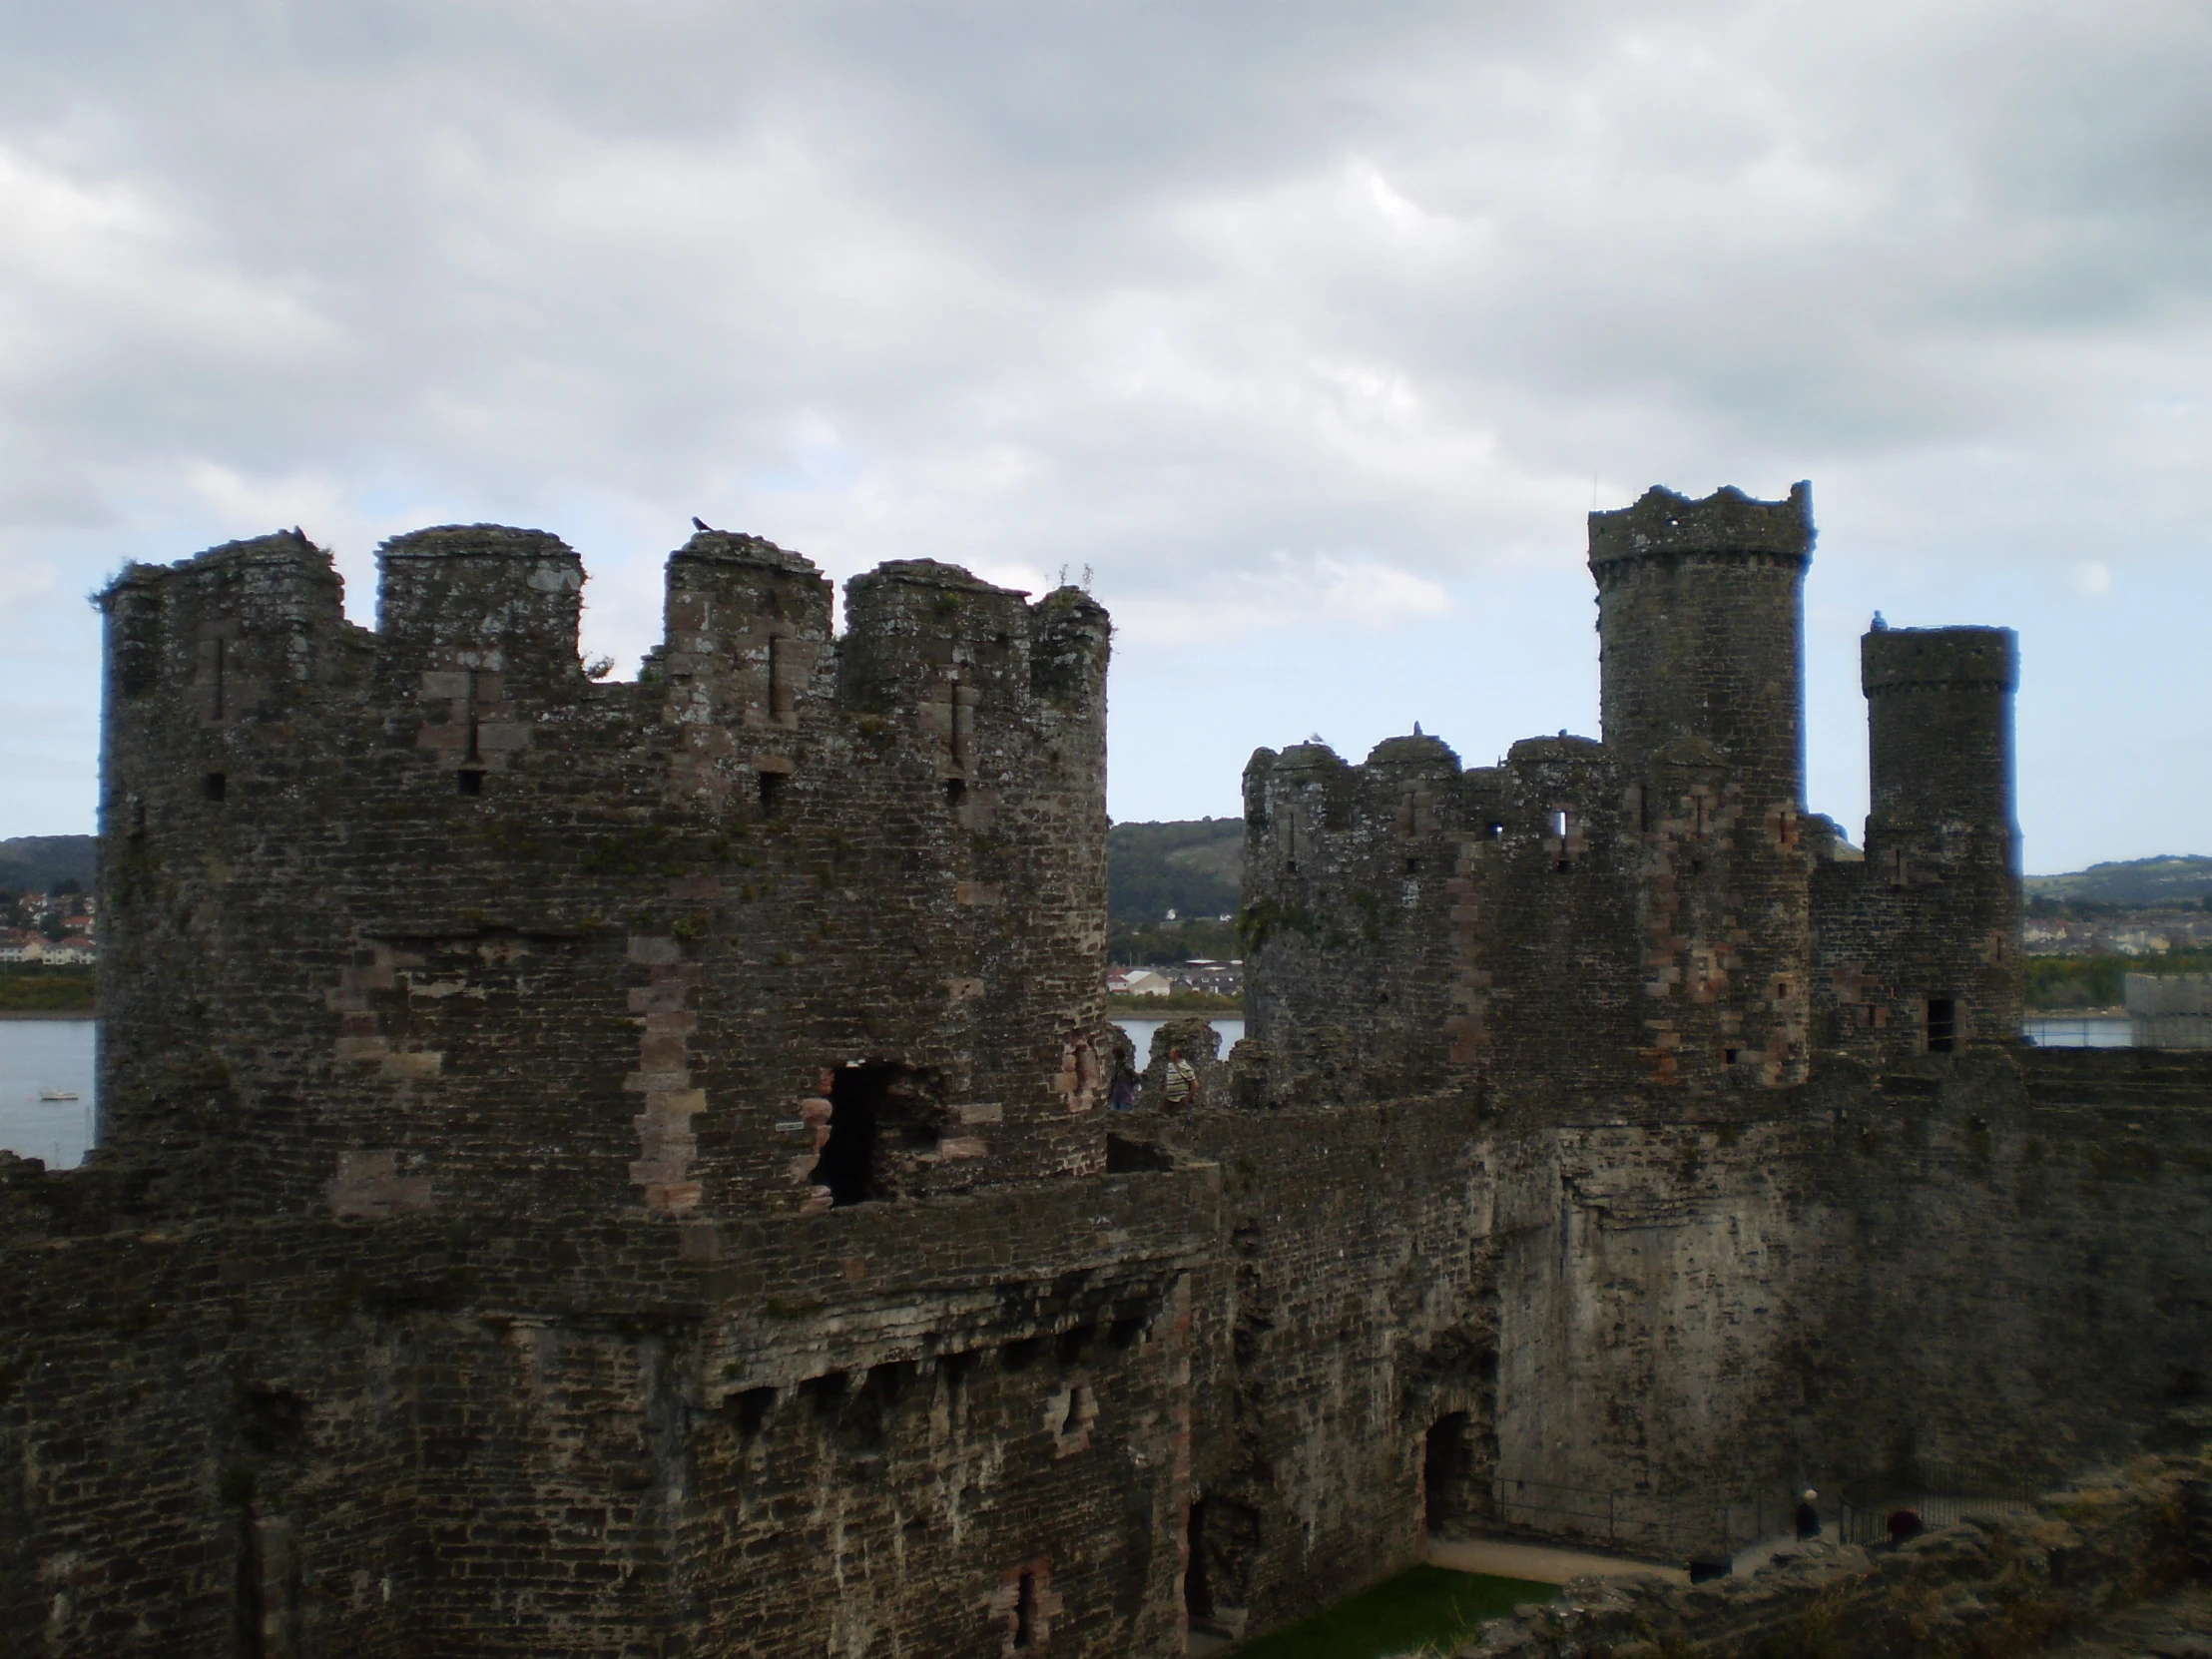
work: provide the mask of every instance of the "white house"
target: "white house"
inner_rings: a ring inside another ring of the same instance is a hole
[[[1162,996],[1169,995],[1173,987],[1168,977],[1154,971],[1141,970],[1109,970],[1106,985],[1109,994],[1121,995]]]

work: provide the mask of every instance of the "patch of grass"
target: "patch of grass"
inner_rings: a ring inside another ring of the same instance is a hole
[[[1447,1654],[1483,1620],[1508,1614],[1518,1605],[1552,1600],[1558,1591],[1551,1585],[1418,1565],[1312,1617],[1235,1649],[1235,1659],[1375,1659],[1429,1650]]]
[[[1184,988],[1161,995],[1107,996],[1106,1011],[1109,1015],[1141,1016],[1146,1017],[1183,1012],[1197,1012],[1241,1014],[1243,1010],[1242,998]]]
[[[74,1012],[91,1010],[95,1005],[96,986],[92,968],[76,965],[65,965],[53,968],[17,967],[9,963],[7,970],[0,970],[0,1010],[20,1012]]]

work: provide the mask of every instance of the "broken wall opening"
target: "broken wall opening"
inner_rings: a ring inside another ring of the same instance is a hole
[[[1233,1638],[1243,1635],[1255,1566],[1259,1556],[1261,1514],[1253,1506],[1219,1494],[1207,1494],[1193,1501],[1188,1512],[1184,1599],[1187,1623],[1193,1629]]]
[[[936,1158],[947,1118],[940,1078],[935,1073],[888,1061],[867,1061],[842,1067],[831,1073],[830,1133],[810,1178],[814,1184],[830,1188],[832,1208],[897,1197],[910,1188],[918,1160]]]

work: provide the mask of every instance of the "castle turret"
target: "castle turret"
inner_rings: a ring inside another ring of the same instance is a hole
[[[1589,514],[1589,564],[1599,589],[1602,722],[1605,743],[1625,761],[1638,766],[1681,735],[1709,742],[1742,778],[1748,798],[1801,805],[1803,796],[1802,585],[1814,539],[1809,484],[1799,482],[1783,502],[1758,501],[1729,486],[1697,501],[1656,486],[1629,508]]]
[[[2009,628],[1957,627],[1940,629],[1874,629],[1862,641],[1863,686],[1869,705],[1871,798],[1865,878],[1872,893],[1889,893],[1892,932],[1882,966],[1894,1011],[1894,1041],[1938,1052],[1972,1043],[2013,1041],[2022,1002],[2017,829],[2014,820],[2012,720],[2017,674],[2016,636]]]
[[[1589,515],[1589,564],[1599,589],[1603,733],[1630,778],[1627,819],[1644,840],[1647,854],[1638,899],[1644,977],[1647,1077],[1662,1084],[1731,1080],[1777,1087],[1805,1079],[1807,986],[1811,947],[1808,859],[1803,844],[1802,586],[1814,539],[1809,485],[1800,482],[1783,502],[1758,501],[1731,487],[1698,501],[1655,487],[1628,509]]]
[[[655,667],[666,689],[665,717],[680,739],[671,763],[678,791],[696,799],[719,802],[747,778],[764,807],[771,806],[789,774],[792,737],[805,717],[834,693],[830,622],[832,586],[808,559],[759,537],[710,531],[697,534],[670,558],[667,571],[666,644]]]
[[[228,544],[173,566],[132,565],[98,598],[106,616],[107,652],[99,885],[103,897],[101,999],[106,1016],[145,1041],[103,1044],[102,1139],[139,1134],[158,1142],[210,1142],[247,1131],[243,1116],[210,1052],[204,1011],[220,998],[222,942],[240,926],[241,892],[228,873],[261,854],[267,805],[299,787],[296,728],[321,703],[358,677],[362,634],[343,619],[341,586],[328,553],[293,530]]]

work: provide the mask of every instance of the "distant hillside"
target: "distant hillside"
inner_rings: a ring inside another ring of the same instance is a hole
[[[85,892],[94,890],[96,837],[89,835],[29,836],[0,840],[0,889],[48,891],[65,879],[75,879]]]
[[[2166,855],[2132,860],[2097,863],[2082,871],[2025,877],[2022,884],[2027,897],[2128,905],[2146,905],[2200,900],[2212,893],[2212,855]]]
[[[1182,917],[1213,917],[1234,912],[1240,901],[1245,825],[1241,819],[1206,819],[1198,821],[1116,824],[1110,828],[1108,839],[1109,916],[1114,928],[1132,928],[1161,920],[1171,907]]]

